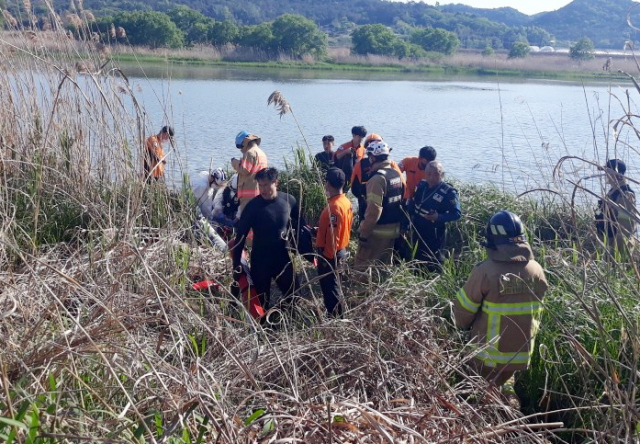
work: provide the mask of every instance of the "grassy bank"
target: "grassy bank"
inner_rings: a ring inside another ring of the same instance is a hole
[[[571,195],[519,199],[494,188],[458,184],[465,217],[451,227],[451,255],[441,276],[422,275],[413,263],[380,270],[381,279],[365,287],[345,279],[348,309],[343,321],[325,318],[315,272],[298,260],[305,300],[276,330],[266,331],[252,321],[228,290],[230,278],[229,260],[192,236],[193,201],[160,183],[148,184],[140,177],[143,142],[152,131],[128,81],[117,69],[79,74],[58,69],[77,57],[77,47],[69,47],[66,53],[3,54],[0,75],[2,102],[0,160],[0,440],[27,443],[115,442],[226,443],[251,442],[452,442],[604,442],[628,442],[637,434],[638,404],[640,274],[637,261],[614,255],[595,241],[589,208],[572,207]],[[479,243],[488,215],[504,207],[523,215],[537,257],[546,268],[551,285],[532,369],[517,380],[525,414],[509,407],[465,368],[470,355],[465,334],[454,329],[449,318],[449,301],[485,252]],[[325,205],[316,176],[303,155],[290,160],[282,185],[296,195],[303,192],[303,206],[310,220]],[[188,284],[205,276],[221,283],[209,293],[193,292]],[[86,65],[101,67],[104,55],[93,51]]]
[[[181,50],[152,49],[119,45],[107,46],[96,43],[87,43],[72,41],[48,31],[26,35],[12,31],[4,31],[2,44],[7,54],[22,54],[26,51],[41,57],[50,57],[52,61],[68,60],[71,70],[76,62],[97,59],[96,66],[87,66],[89,70],[97,70],[105,61],[112,60],[118,63],[131,62],[153,64],[166,63],[244,69],[312,70],[322,72],[358,72],[388,74],[423,74],[427,76],[500,76],[508,78],[609,81],[627,79],[626,73],[635,73],[636,66],[632,56],[615,56],[610,70],[604,71],[603,66],[607,58],[606,54],[587,61],[572,61],[567,54],[555,53],[534,53],[524,59],[508,59],[507,54],[499,53],[486,57],[476,52],[466,51],[450,56],[434,53],[429,57],[421,59],[403,59],[374,55],[360,56],[351,54],[349,48],[330,48],[327,59],[319,61],[309,57],[301,60],[282,55],[277,57],[246,48],[199,46]]]

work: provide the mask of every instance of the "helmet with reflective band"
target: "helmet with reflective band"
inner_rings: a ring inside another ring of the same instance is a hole
[[[494,214],[490,219],[487,225],[486,230],[487,246],[493,248],[498,245],[512,243],[526,242],[526,236],[524,226],[517,215],[508,211],[503,210]]]

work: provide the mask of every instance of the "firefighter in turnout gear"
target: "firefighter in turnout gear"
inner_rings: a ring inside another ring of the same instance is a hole
[[[446,242],[446,224],[461,219],[461,210],[457,190],[443,180],[444,176],[444,169],[441,163],[437,161],[432,161],[427,164],[424,171],[424,179],[417,187],[414,198],[408,202],[407,207],[414,229],[413,237],[418,246],[415,259],[425,262],[428,270],[432,272],[441,272],[444,258],[443,252]]]
[[[351,176],[351,190],[358,202],[358,210],[359,220],[362,221],[366,210],[366,184],[370,177],[372,165],[368,157],[366,156],[356,163]],[[371,143],[383,141],[382,137],[377,134],[370,134],[365,140],[365,150]],[[405,180],[400,167],[391,159],[391,166],[400,173],[404,184]]]
[[[542,307],[542,301],[548,285],[543,268],[534,259],[532,251],[526,240],[524,227],[518,216],[507,211],[500,211],[491,217],[486,229],[486,244],[488,259],[475,266],[465,284],[458,292],[454,303],[453,310],[456,326],[471,329],[472,342],[478,351],[471,362],[477,373],[499,388],[517,371],[527,369],[532,355]]]
[[[238,183],[237,194],[240,204],[238,218],[244,208],[250,200],[259,195],[258,184],[255,178],[256,173],[268,167],[268,162],[267,157],[263,150],[260,148],[261,138],[246,131],[242,131],[236,136],[235,143],[236,147],[242,151],[242,159],[231,158],[232,166],[238,175]]]
[[[389,264],[392,257],[394,242],[400,232],[400,222],[403,216],[402,207],[402,198],[404,191],[404,187],[401,175],[397,170],[393,168],[389,159],[390,148],[384,141],[370,143],[367,149],[367,156],[372,165],[370,178],[367,182],[366,189],[367,208],[362,221],[358,230],[359,244],[355,259],[354,268],[359,271],[364,271],[376,261]]]

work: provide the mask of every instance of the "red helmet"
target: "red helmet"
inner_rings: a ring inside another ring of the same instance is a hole
[[[365,149],[371,142],[376,141],[381,141],[383,140],[381,136],[377,134],[373,133],[369,135],[368,135],[365,140],[364,145]]]

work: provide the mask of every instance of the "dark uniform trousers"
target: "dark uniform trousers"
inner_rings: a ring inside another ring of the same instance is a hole
[[[293,294],[299,286],[290,258],[285,251],[284,255],[280,254],[278,258],[254,258],[252,255],[251,268],[251,276],[261,304],[267,310],[270,306],[271,280],[274,279],[277,286],[283,295],[281,302],[282,305],[290,304],[293,300]]]
[[[330,315],[341,316],[344,308],[342,302],[343,297],[341,292],[340,277],[341,272],[340,269],[347,255],[344,249],[337,252],[334,258],[327,258],[322,255],[318,258],[318,264],[317,269],[326,309]]]

